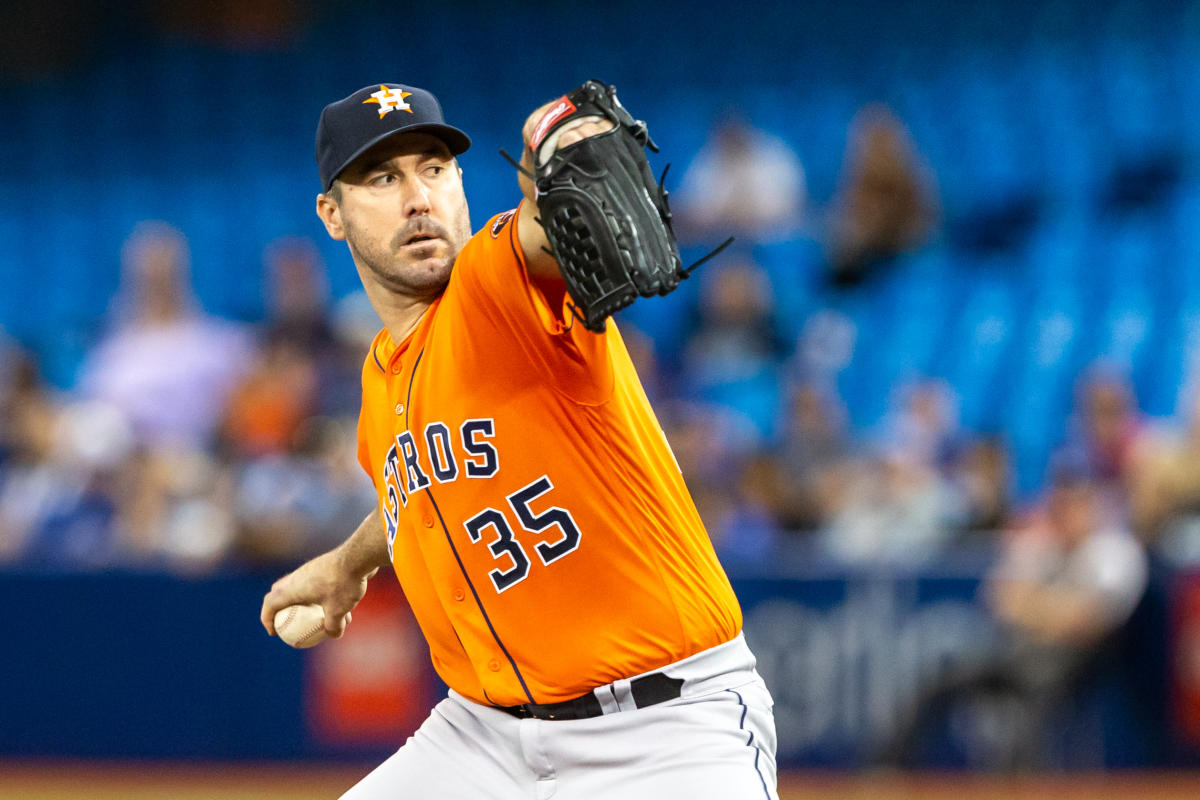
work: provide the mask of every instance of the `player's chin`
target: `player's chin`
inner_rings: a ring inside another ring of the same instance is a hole
[[[408,282],[415,284],[427,286],[443,285],[448,279],[455,260],[452,256],[444,252],[430,255],[424,258],[413,258],[405,259],[400,271],[406,276]]]

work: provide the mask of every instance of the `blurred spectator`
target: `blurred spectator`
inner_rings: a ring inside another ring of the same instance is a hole
[[[747,568],[760,573],[768,569],[774,546],[784,534],[774,509],[772,492],[773,466],[769,458],[756,452],[736,468],[731,468],[735,482],[723,508],[709,528],[717,553],[723,564],[731,568]]]
[[[102,567],[121,562],[127,555],[116,521],[123,464],[132,446],[132,432],[120,411],[100,403],[64,403],[51,396],[39,376],[35,363],[25,353],[10,354],[12,375],[6,389],[0,393],[0,448],[4,456],[0,463],[0,561],[17,560],[49,566]]]
[[[249,363],[250,349],[246,335],[233,324],[202,315],[191,296],[187,242],[180,231],[162,222],[142,222],[128,238],[122,252],[122,284],[112,304],[112,328],[85,360],[78,383],[79,394],[94,408],[103,408],[116,418],[109,427],[128,426],[130,445],[105,456],[112,466],[101,474],[109,484],[104,496],[113,504],[108,526],[125,563],[205,570],[224,559],[233,541],[230,483],[211,453],[213,435],[222,418],[229,394]],[[79,440],[98,441],[81,434]]]
[[[22,413],[20,409],[28,403],[31,398],[40,396],[45,392],[37,366],[30,355],[4,335],[0,329],[0,470],[19,446],[20,427],[17,423]]]
[[[351,325],[334,325],[329,312],[329,291],[323,263],[312,241],[299,237],[285,237],[272,242],[264,251],[268,316],[260,336],[259,351],[247,374],[232,392],[222,430],[223,443],[234,454],[251,457],[288,451],[301,425],[311,416],[355,416],[358,410],[361,365],[364,349]],[[372,338],[380,323],[372,311],[370,325]]]
[[[0,387],[0,559],[9,560],[23,556],[29,544],[59,501],[62,493],[69,490],[58,481],[50,464],[54,448],[53,435],[57,410],[40,378],[36,365],[28,355],[16,348],[6,349],[4,361],[6,376]]]
[[[786,366],[796,381],[816,383],[823,386],[836,384],[839,374],[854,360],[859,336],[858,324],[851,317],[841,311],[831,308],[823,308],[810,315],[805,321],[798,337],[793,355]]]
[[[373,487],[362,473],[355,456],[356,442],[354,421],[336,422],[323,418],[306,420],[295,436],[290,450],[242,462],[237,466],[235,507],[239,524],[237,555],[243,561],[251,563],[277,562],[292,563],[324,552],[344,540],[345,531],[358,526],[363,515],[376,501]]]
[[[881,105],[869,105],[859,112],[851,124],[839,185],[828,226],[828,248],[834,284],[845,286],[858,284],[881,262],[918,247],[927,241],[938,224],[939,212],[931,175],[915,149],[908,131],[891,110]]]
[[[944,379],[922,378],[901,383],[895,391],[896,405],[884,419],[882,434],[886,447],[905,453],[910,458],[942,473],[947,472],[965,446],[966,434],[961,428],[958,395]]]
[[[773,433],[779,406],[778,387],[778,368],[784,354],[784,343],[778,339],[772,322],[773,296],[766,272],[751,259],[732,259],[702,274],[700,302],[696,325],[684,351],[682,384],[684,393],[710,403],[722,405],[744,415],[765,439]]]
[[[1129,513],[1129,490],[1136,473],[1134,468],[1147,430],[1146,422],[1137,406],[1132,385],[1124,373],[1098,362],[1085,370],[1078,382],[1076,393],[1076,409],[1068,424],[1068,434],[1063,448],[1065,456],[1083,463],[1095,479],[1107,513],[1127,517]]]
[[[366,346],[345,339],[354,337],[357,326],[346,321],[336,327],[331,321],[324,267],[315,246],[305,238],[287,237],[271,243],[264,252],[268,313],[254,365],[232,393],[221,432],[222,453],[231,459],[228,465],[237,531],[234,556],[244,561],[293,563],[336,545],[376,500],[354,457],[356,413],[358,409],[361,363]],[[370,338],[380,324],[372,312]]]
[[[361,364],[366,349],[344,325],[337,325],[331,318],[329,289],[325,266],[316,247],[311,240],[301,237],[285,237],[271,242],[263,252],[268,291],[268,313],[266,339],[273,342],[285,340],[293,347],[305,352],[316,370],[316,391],[312,412],[324,415],[357,414],[359,406]],[[369,314],[370,342],[381,324],[372,309]]]
[[[993,534],[1007,525],[1010,511],[1012,475],[1009,455],[1006,446],[999,438],[989,437],[972,442],[960,451],[952,471],[952,479],[961,502],[960,543],[990,544]]]
[[[963,517],[963,502],[952,480],[952,467],[966,437],[960,427],[956,394],[943,380],[921,379],[901,385],[895,394],[898,405],[884,417],[876,454],[836,473],[841,484],[830,496],[833,500],[820,537],[824,551],[841,561],[858,564],[911,566],[923,563],[938,555],[953,538]]]
[[[202,572],[210,570],[228,558],[235,541],[231,477],[208,451],[176,449],[153,450],[142,448],[135,452],[126,467],[127,477],[121,482],[120,509],[121,530],[130,563],[148,564],[177,571]]]
[[[769,462],[770,468],[763,477],[763,490],[768,492],[769,504],[780,524],[786,529],[812,531],[819,528],[835,504],[834,494],[844,483],[843,475],[848,467],[850,444],[845,411],[837,397],[813,384],[799,384],[791,387],[782,418],[781,441]]]
[[[314,412],[318,387],[317,370],[310,353],[297,342],[282,336],[274,335],[264,343],[249,373],[233,391],[221,432],[223,443],[234,455],[250,458],[287,451],[300,427]]]
[[[153,447],[180,447],[191,449],[205,446],[221,418],[226,399],[248,362],[250,351],[245,335],[229,323],[205,316],[196,309],[188,283],[188,252],[185,237],[176,229],[162,222],[141,222],[122,248],[123,272],[121,287],[113,305],[113,328],[86,359],[78,384],[82,396],[108,402],[123,412],[131,422],[138,442]]]
[[[305,347],[326,348],[335,340],[327,318],[327,308],[329,300],[329,288],[324,266],[316,246],[308,238],[289,236],[272,241],[263,251],[263,265],[266,279],[268,324],[272,332],[286,335]]]
[[[684,175],[675,203],[680,233],[685,238],[723,238],[729,235],[743,236],[758,241],[787,238],[800,226],[806,198],[805,175],[799,159],[787,144],[780,139],[754,127],[734,111],[720,119]]]
[[[326,318],[327,286],[316,249],[308,240],[290,237],[273,242],[264,252],[268,318],[260,338],[259,349],[248,370],[231,393],[221,429],[222,444],[234,457],[253,457],[288,451],[299,427],[318,410],[321,385],[320,365],[325,365],[328,372],[346,371],[346,364],[339,363],[337,342]]]
[[[832,491],[830,513],[820,533],[820,544],[825,553],[839,562],[862,566],[889,567],[913,567],[927,562],[942,552],[958,527],[960,504],[950,484],[932,467],[913,455],[897,448],[891,448],[875,457],[849,465],[835,473],[841,484]]]
[[[1024,644],[1031,644],[1046,662],[1061,659],[1074,663],[1081,652],[1087,651],[1128,617],[1146,584],[1145,553],[1128,531],[1106,518],[1094,483],[1083,469],[1069,465],[1058,470],[1043,508],[1035,512],[1025,528],[1015,533],[987,588],[987,601],[995,614]]]
[[[1200,564],[1200,372],[1181,396],[1181,428],[1144,435],[1134,454],[1127,481],[1130,491],[1131,521],[1135,531],[1144,542],[1157,548],[1176,564]]]
[[[984,597],[1002,634],[996,648],[978,660],[962,665],[919,695],[911,716],[901,722],[887,751],[888,760],[903,764],[912,756],[928,726],[954,703],[981,696],[1008,700],[1017,707],[988,766],[995,768],[1036,768],[1046,724],[1059,705],[1085,679],[1106,665],[1109,645],[1132,614],[1146,588],[1148,577],[1147,555],[1129,531],[1108,521],[1088,467],[1067,455],[1057,463],[1044,505],[1032,514],[1026,526],[1014,533],[984,586]]]

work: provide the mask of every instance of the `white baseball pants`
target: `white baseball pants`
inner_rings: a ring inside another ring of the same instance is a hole
[[[344,800],[397,800],[407,798],[458,800],[723,800],[776,800],[776,739],[770,694],[754,667],[754,657],[741,637],[655,671],[683,680],[679,698],[639,709],[632,706],[626,679],[594,691],[604,699],[605,715],[581,720],[522,719],[468,700],[452,690],[405,745],[344,795]]]

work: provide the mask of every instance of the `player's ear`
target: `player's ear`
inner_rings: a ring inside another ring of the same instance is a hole
[[[316,202],[316,213],[324,225],[329,236],[335,240],[345,240],[345,232],[341,217],[341,209],[333,193],[322,193],[317,195]]]

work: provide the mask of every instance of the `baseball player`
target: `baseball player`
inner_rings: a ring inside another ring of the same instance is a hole
[[[329,634],[339,637],[377,568],[392,565],[450,693],[402,748],[347,793],[346,798],[647,798],[777,798],[772,702],[741,633],[742,615],[615,326],[605,317],[637,296],[666,293],[682,276],[665,201],[646,164],[647,129],[620,105],[612,88],[592,81],[534,112],[526,123],[519,179],[525,200],[472,235],[457,155],[471,145],[465,133],[445,123],[433,94],[397,83],[368,86],[324,108],[316,134],[321,189],[316,210],[331,237],[346,241],[365,290],[384,323],[364,361],[358,455],[378,490],[378,506],[344,544],[277,581],[263,601],[261,620],[272,635],[274,613],[294,603],[322,604]]]

